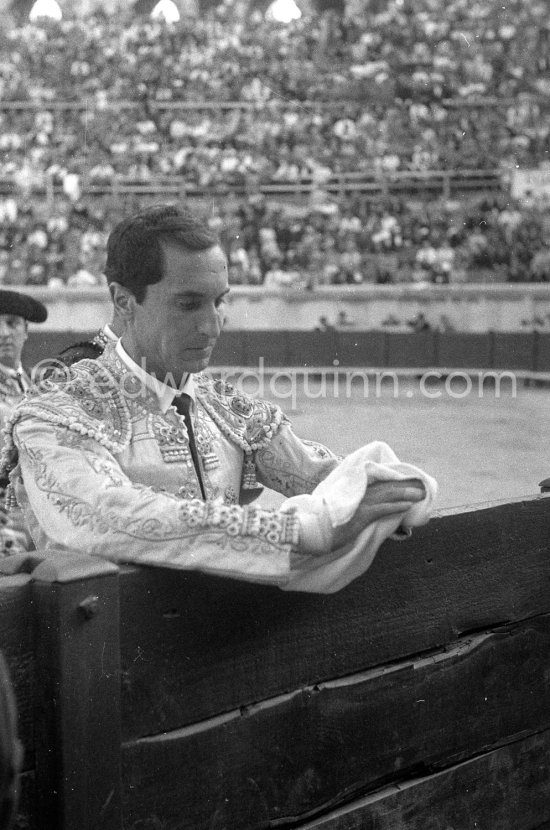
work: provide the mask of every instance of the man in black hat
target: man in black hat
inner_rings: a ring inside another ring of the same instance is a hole
[[[9,290],[0,290],[0,429],[4,427],[6,421],[17,404],[21,401],[30,385],[30,380],[21,363],[22,351],[28,336],[28,322],[41,323],[47,319],[47,309],[43,304],[28,295]],[[13,514],[9,522],[3,511],[3,493],[6,483],[0,480],[0,555],[26,547],[26,537],[18,518],[20,514]],[[0,432],[0,450],[2,446],[2,436]]]
[[[23,348],[28,336],[28,322],[43,323],[47,317],[47,310],[44,305],[30,296],[9,290],[0,290],[0,418],[6,402],[10,408],[11,398],[15,399],[14,405],[18,402],[29,387],[29,379],[22,367],[21,356]]]

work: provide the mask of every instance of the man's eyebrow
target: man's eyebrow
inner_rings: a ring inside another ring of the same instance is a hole
[[[208,296],[208,292],[192,291],[179,291],[172,295],[176,298],[198,298]],[[225,296],[230,292],[230,288],[228,288],[216,296]]]

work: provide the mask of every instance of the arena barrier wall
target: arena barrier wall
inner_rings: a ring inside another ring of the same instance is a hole
[[[406,542],[386,541],[368,572],[341,592],[327,596],[285,593],[277,589],[189,573],[149,568],[121,567],[84,555],[23,556],[3,559],[0,583],[0,633],[16,690],[25,755],[18,830],[258,830],[266,828],[317,830],[416,830],[481,827],[496,830],[542,830],[550,826],[550,501],[541,496],[444,511]]]
[[[292,367],[307,369],[345,367],[408,369],[416,368],[481,369],[517,370],[527,373],[550,373],[550,333],[488,332],[484,334],[451,332],[391,333],[380,331],[265,331],[255,330],[238,331],[228,330],[223,332],[212,356],[211,367],[249,367],[257,369],[261,357],[265,368]],[[34,331],[29,335],[24,356],[27,365],[32,366],[46,358],[55,356],[66,346],[93,337],[96,332],[44,332]]]

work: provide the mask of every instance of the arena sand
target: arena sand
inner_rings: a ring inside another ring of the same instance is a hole
[[[437,478],[441,489],[437,507],[449,507],[538,494],[540,480],[550,477],[550,386],[528,386],[518,379],[514,390],[512,382],[502,382],[498,390],[494,383],[473,379],[471,391],[467,380],[460,377],[425,382],[422,388],[418,378],[389,380],[366,387],[364,383],[300,378],[293,380],[280,376],[276,383],[264,386],[264,396],[280,404],[292,421],[295,432],[302,437],[321,442],[344,455],[360,445],[376,439],[386,441],[402,460],[418,465]],[[277,506],[282,499],[278,494],[266,491],[260,500],[265,506]]]

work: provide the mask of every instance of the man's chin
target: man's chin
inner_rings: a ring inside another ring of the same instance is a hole
[[[200,372],[206,369],[209,363],[210,359],[210,355],[203,357],[198,357],[194,360],[186,360],[183,367],[183,372],[192,374]]]

